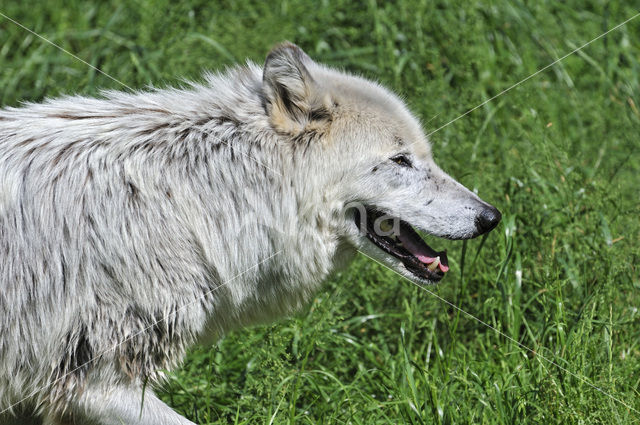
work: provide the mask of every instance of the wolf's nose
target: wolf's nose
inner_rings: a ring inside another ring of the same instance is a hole
[[[492,206],[487,206],[489,207],[484,208],[476,218],[475,223],[478,230],[481,235],[488,232],[495,228],[500,221],[502,216],[499,210]]]

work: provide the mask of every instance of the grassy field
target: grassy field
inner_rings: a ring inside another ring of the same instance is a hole
[[[384,424],[497,423],[566,424],[639,423],[640,417],[640,143],[640,17],[432,135],[436,160],[450,173],[503,211],[504,221],[486,239],[463,242],[434,241],[433,246],[448,248],[452,271],[433,292],[500,331],[502,335],[364,257],[331,280],[303,312],[277,323],[231,333],[212,347],[197,347],[159,393],[165,401],[197,423]],[[376,79],[402,94],[429,133],[638,12],[640,6],[631,1],[530,0],[347,2],[209,2],[204,0],[115,2],[43,1],[30,4],[13,0],[0,0],[1,11],[133,88],[163,86],[198,78],[203,70],[217,69],[250,59],[261,62],[272,45],[286,39],[296,42],[317,60]],[[6,106],[67,93],[97,95],[102,88],[125,88],[0,16],[0,105]]]

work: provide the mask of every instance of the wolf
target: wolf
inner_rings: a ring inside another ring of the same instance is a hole
[[[0,110],[0,405],[6,422],[13,412],[40,419],[45,425],[80,424],[186,425],[192,423],[159,400],[149,385],[163,381],[162,371],[176,368],[192,344],[213,340],[233,329],[287,315],[305,304],[331,273],[347,264],[359,250],[422,286],[439,281],[449,268],[446,253],[429,248],[415,229],[446,239],[471,239],[496,227],[501,213],[450,177],[434,163],[430,145],[417,119],[396,95],[374,82],[316,63],[297,46],[284,42],[269,53],[262,67],[250,62],[178,88],[152,89],[131,93],[111,91],[98,98],[72,96]]]

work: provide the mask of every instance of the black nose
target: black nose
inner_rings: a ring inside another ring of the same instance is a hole
[[[488,232],[495,228],[500,221],[502,216],[500,212],[496,208],[492,206],[488,206],[480,212],[476,219],[475,223],[478,230],[481,235]]]

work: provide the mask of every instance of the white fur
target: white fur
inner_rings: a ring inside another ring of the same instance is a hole
[[[316,64],[298,48],[288,43],[272,50],[263,69],[251,63],[220,74],[207,75],[205,83],[181,88],[132,93],[108,92],[100,99],[75,96],[0,110],[0,409],[15,403],[44,417],[45,423],[154,424],[189,424],[147,391],[141,408],[143,382],[161,380],[158,370],[176,367],[191,343],[216,338],[231,329],[284,315],[302,306],[332,271],[348,262],[358,248],[413,279],[398,260],[383,253],[360,234],[345,207],[353,202],[375,206],[432,234],[453,239],[476,236],[475,217],[486,205],[435,165],[420,125],[397,97],[375,83]],[[414,165],[404,169],[388,159],[404,151]]]

